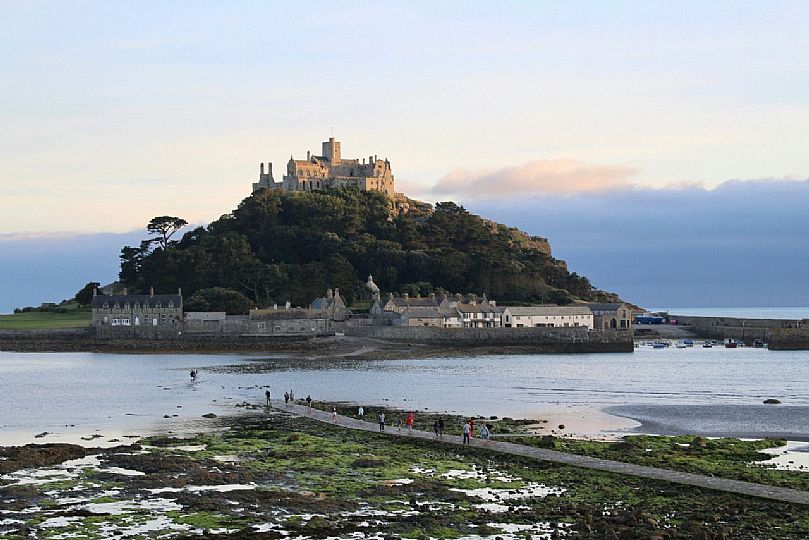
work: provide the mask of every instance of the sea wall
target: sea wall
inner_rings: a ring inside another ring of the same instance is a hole
[[[604,330],[589,331],[584,327],[514,328],[448,328],[426,327],[395,327],[368,327],[346,328],[346,335],[454,348],[463,347],[516,347],[537,352],[632,352],[634,348],[632,331]]]
[[[276,351],[291,352],[312,350],[307,336],[275,336],[269,337],[202,335],[193,335],[174,337],[169,339],[137,337],[138,338],[120,337],[113,338],[96,336],[94,330],[88,327],[79,329],[30,330],[0,331],[0,351],[31,352],[113,352],[128,353],[193,352],[257,352]]]
[[[760,339],[768,343],[771,350],[784,350],[809,349],[809,320],[734,318],[736,317],[712,317],[682,316],[671,314],[670,318],[677,321],[677,326],[687,328],[700,337],[721,340],[727,338],[739,339],[750,345],[756,339]]]
[[[686,316],[671,314],[669,316],[670,320],[676,320],[678,325],[692,326],[695,329],[706,329],[714,327],[749,328],[778,329],[789,328],[798,328],[805,324],[802,320],[779,319],[763,319],[724,317]]]
[[[584,352],[630,352],[634,351],[632,332],[619,330],[589,331],[585,328],[465,328],[391,327],[345,326],[342,333],[350,337],[379,339],[411,345],[424,345],[437,349],[482,349],[506,353],[521,352],[575,353]],[[98,337],[91,328],[82,329],[55,330],[0,331],[0,351],[37,352],[234,352],[244,351],[313,352],[329,354],[330,345],[307,335],[292,336],[262,335],[183,334],[169,338],[149,337]]]
[[[768,342],[770,350],[809,350],[809,328],[803,327],[799,329],[783,329],[773,330]]]

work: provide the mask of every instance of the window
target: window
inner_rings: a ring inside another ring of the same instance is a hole
[[[122,325],[126,326],[130,326],[130,318],[126,317],[125,317],[123,318],[122,319]]]
[[[118,318],[113,318],[112,321],[112,326],[116,326],[120,325],[120,319]]]

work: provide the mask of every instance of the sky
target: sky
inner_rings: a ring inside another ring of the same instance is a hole
[[[89,280],[113,281],[121,243],[138,241],[149,218],[170,213],[203,225],[234,208],[257,179],[260,162],[273,161],[278,180],[290,155],[302,157],[333,133],[342,143],[346,158],[376,154],[391,160],[398,190],[430,202],[453,199],[481,214],[550,238],[556,254],[596,284],[645,305],[808,305],[802,273],[809,262],[805,218],[795,202],[806,200],[809,171],[809,32],[809,5],[805,2],[325,2],[53,2],[4,0],[0,5],[0,309],[70,296]]]

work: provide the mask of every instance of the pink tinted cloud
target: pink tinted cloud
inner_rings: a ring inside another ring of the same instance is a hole
[[[455,169],[438,181],[431,191],[434,195],[446,195],[469,194],[481,198],[505,198],[517,195],[566,194],[609,191],[631,187],[629,179],[639,172],[634,168],[617,165],[590,165],[571,159],[534,160],[521,165],[494,170],[474,172],[461,168]]]

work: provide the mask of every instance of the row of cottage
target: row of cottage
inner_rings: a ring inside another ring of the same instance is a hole
[[[567,306],[545,305],[516,307],[512,306],[499,306],[484,295],[479,299],[474,295],[438,296],[434,295],[424,298],[396,297],[390,295],[386,303],[375,302],[371,309],[371,315],[391,318],[392,325],[441,327],[448,328],[466,328],[499,327],[510,328],[533,327],[585,327],[589,329],[629,329],[631,322],[631,311],[625,304],[576,304]]]
[[[567,306],[545,305],[520,307],[498,306],[494,300],[473,295],[432,295],[425,297],[395,296],[391,294],[383,301],[376,290],[369,314],[353,314],[346,306],[338,291],[327,290],[326,295],[313,301],[308,308],[293,307],[288,303],[284,306],[251,310],[248,315],[228,315],[223,312],[184,312],[181,290],[175,295],[158,295],[152,289],[148,295],[128,295],[125,289],[122,295],[98,295],[93,298],[91,323],[100,337],[124,337],[128,336],[161,337],[190,334],[275,335],[328,334],[359,326],[420,326],[450,328],[584,327],[588,329],[630,329],[632,311],[624,304],[576,304]]]

